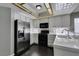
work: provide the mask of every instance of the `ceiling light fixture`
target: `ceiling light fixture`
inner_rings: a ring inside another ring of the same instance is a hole
[[[42,7],[41,5],[36,5],[36,7],[39,11]]]

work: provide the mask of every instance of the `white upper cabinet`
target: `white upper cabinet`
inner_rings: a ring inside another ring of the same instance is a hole
[[[14,15],[14,19],[20,19],[20,14],[16,13]]]
[[[48,23],[49,21],[49,19],[47,18],[43,19],[40,19],[39,22],[42,23]]]
[[[35,20],[33,20],[33,27],[35,28],[39,28],[39,20],[37,19]]]
[[[53,17],[49,18],[49,26],[50,24],[49,28],[54,27],[55,22],[54,21],[54,17],[52,18]]]
[[[62,21],[61,19],[62,27],[70,27],[70,15],[65,15],[63,16],[62,17]]]
[[[26,19],[24,15],[20,15],[21,19],[21,20],[26,21]]]
[[[74,31],[75,33],[79,33],[79,18],[74,18]]]
[[[50,29],[52,27],[61,27],[62,26],[62,22],[60,21],[62,21],[61,17],[57,16],[55,17],[53,17],[49,18]]]
[[[31,20],[31,18],[27,17],[27,16],[20,13],[15,12],[14,17],[15,21],[16,19],[28,22],[32,21]]]
[[[55,23],[54,26],[57,27],[61,27],[61,23],[62,25],[61,20],[62,20],[61,17],[55,17],[55,21],[54,19]]]
[[[31,18],[27,17],[25,17],[25,21],[27,22],[31,22]]]
[[[69,27],[70,23],[70,16],[68,15],[62,15],[64,16],[60,15],[62,16],[57,16],[49,18],[50,27]]]

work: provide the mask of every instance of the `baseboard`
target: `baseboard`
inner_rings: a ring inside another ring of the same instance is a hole
[[[48,45],[48,48],[53,49],[53,47],[49,47]]]
[[[34,43],[29,46],[31,47],[35,45],[39,45],[36,43]]]
[[[34,43],[29,46],[31,47],[35,45],[39,46],[38,45],[37,43]],[[47,48],[53,49],[53,47],[47,46]]]
[[[14,53],[10,55],[10,56],[14,56]]]

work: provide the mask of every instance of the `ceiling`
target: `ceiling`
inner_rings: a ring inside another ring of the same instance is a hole
[[[17,4],[13,4],[21,9],[22,9],[22,7],[26,8],[26,11],[30,14],[38,18],[46,16],[49,16],[53,14],[53,10],[52,9],[51,4],[47,3],[15,3]],[[39,5],[41,6],[41,9],[37,9],[36,6]],[[47,5],[47,6],[46,7],[46,5]]]
[[[51,16],[59,15],[72,13],[74,9],[75,10],[79,4],[77,3],[15,3],[14,5],[25,11],[34,16],[38,18],[48,17]],[[36,7],[37,5],[41,5],[41,9],[37,9]]]
[[[45,16],[49,15],[47,11],[47,8],[46,8],[44,3],[26,3],[28,4],[23,4],[23,6],[29,9],[32,13],[33,14],[37,17]],[[42,6],[41,9],[37,9],[36,7],[37,5],[41,5]]]
[[[71,6],[67,6],[70,4],[66,3],[63,3],[65,4],[61,3],[1,3],[0,6],[8,7],[12,9],[13,11],[13,9],[23,13],[28,17],[30,17],[34,19],[42,18],[46,18],[47,17],[60,15],[67,14],[69,14],[73,12],[79,12],[79,3],[75,3],[70,5]],[[36,7],[36,5],[41,5],[42,6],[41,9],[38,10]],[[56,8],[56,4],[58,5],[57,10]],[[63,8],[63,6],[64,6],[64,7]],[[65,6],[66,6],[66,7],[65,8]]]
[[[33,11],[35,12],[33,13],[40,13],[46,11],[46,8],[44,4],[42,3],[29,3],[22,5],[26,7],[30,10]],[[39,11],[36,7],[36,5],[41,5],[42,7]]]

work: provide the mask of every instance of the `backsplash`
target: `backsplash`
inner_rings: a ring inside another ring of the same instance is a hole
[[[58,27],[54,27],[50,29],[53,30],[49,33],[53,34],[60,35],[66,35],[67,33],[67,31],[62,32],[64,33],[61,32],[65,29],[70,30],[66,27],[60,27],[56,28]]]
[[[54,28],[56,27],[52,28],[52,32],[48,33],[50,34],[61,35],[63,35],[68,36],[68,34],[71,38],[79,39],[79,33],[75,33],[71,31],[70,31],[68,27],[56,28],[58,27]],[[69,35],[68,32],[68,31],[65,30],[69,30]]]

